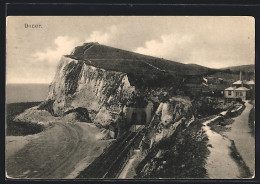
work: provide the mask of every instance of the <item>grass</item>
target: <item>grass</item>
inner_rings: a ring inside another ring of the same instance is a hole
[[[34,134],[41,132],[44,128],[43,125],[27,122],[17,122],[13,121],[14,117],[19,114],[23,112],[27,109],[40,104],[40,102],[25,102],[21,103],[15,103],[7,104],[6,107],[6,135],[9,136],[22,136]]]
[[[220,107],[216,106],[216,103],[219,103],[217,102],[209,102],[207,98],[205,97],[197,97],[195,96],[192,102],[193,113],[195,117],[200,119],[203,118],[213,115],[219,114],[219,113],[224,110]]]
[[[229,112],[225,115],[228,117],[233,118],[238,116],[242,114],[242,113],[246,107],[244,104],[241,109],[237,111],[233,112]]]
[[[209,153],[208,146],[208,139],[205,133],[202,129],[202,124],[200,120],[194,122],[187,128],[184,123],[179,126],[178,127],[172,137],[168,139],[162,140],[159,144],[155,145],[144,159],[138,166],[136,170],[137,175],[136,178],[207,178],[207,173],[205,167],[207,157]],[[163,150],[160,158],[156,158],[156,154],[157,154],[159,150]]]
[[[136,53],[124,50],[103,45],[99,44],[94,44],[94,46],[89,49],[89,47],[80,46],[76,48],[76,51],[73,56],[80,60],[89,61],[90,59],[92,65],[103,68],[107,70],[121,71],[127,73],[134,71],[139,71],[136,73],[144,73],[141,71],[147,69],[147,73],[153,73],[154,69],[150,65],[158,68],[161,70],[171,71],[176,72],[180,74],[189,73],[202,74],[207,73],[210,69],[202,66],[196,65],[187,65],[182,63],[176,62],[141,54]],[[144,67],[139,67],[142,65]],[[85,52],[83,51],[88,50]]]
[[[209,123],[208,125],[210,128],[212,130],[218,133],[223,135],[223,132],[230,131],[231,129],[231,127],[227,127],[227,126],[232,124],[234,121],[235,120],[228,118],[230,119],[219,118],[217,119],[216,120]]]
[[[249,178],[253,176],[250,172],[249,168],[246,165],[236,148],[235,144],[233,140],[231,140],[231,144],[230,149],[231,150],[230,154],[233,159],[234,159],[237,164],[238,164],[241,175],[241,178]]]
[[[243,105],[243,106],[239,111],[233,112],[229,111],[225,116],[226,117],[221,117],[216,119],[216,120],[209,123],[208,125],[212,131],[214,131],[222,135],[223,135],[223,132],[226,132],[231,130],[231,127],[227,127],[227,126],[232,124],[234,121],[233,117],[237,117],[238,116],[242,113],[245,108],[245,105]],[[254,119],[254,115],[252,115],[253,117]]]
[[[251,130],[250,134],[251,133],[254,137],[255,135],[255,112],[254,108],[252,108],[249,113],[249,120],[248,124],[249,122],[249,126]]]
[[[122,72],[127,74],[131,85],[134,85],[141,89],[144,86],[153,88],[158,87],[179,86],[179,80],[182,81],[183,77],[187,77],[190,75],[199,75],[202,80],[202,75],[211,73],[219,70],[192,64],[185,64],[177,62],[140,54],[124,50],[103,45],[99,44],[94,44],[90,43],[82,46],[76,47],[75,51],[73,55],[65,55],[68,57],[82,61],[88,65],[94,66],[98,68],[102,68],[108,71],[115,71]],[[68,85],[72,90],[76,85],[68,81]],[[76,66],[74,66],[75,70],[76,71]],[[76,72],[77,74],[81,72]],[[75,73],[75,77],[77,76]]]

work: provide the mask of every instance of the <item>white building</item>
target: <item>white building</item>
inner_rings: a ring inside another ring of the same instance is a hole
[[[241,98],[242,100],[246,100],[246,92],[250,90],[245,87],[241,87],[237,88],[233,87],[228,87],[230,88],[226,88],[224,91],[224,98]]]
[[[233,83],[231,87],[229,87],[224,90],[224,98],[231,99],[241,98],[242,100],[246,100],[247,96],[247,91],[252,90],[254,90],[255,82],[252,80],[248,81],[244,80],[243,82],[242,78],[242,74],[240,71],[240,80],[237,81]]]

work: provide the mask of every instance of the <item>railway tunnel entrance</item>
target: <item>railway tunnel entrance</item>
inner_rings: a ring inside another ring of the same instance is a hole
[[[126,122],[126,124],[128,124],[130,128],[130,131],[136,131],[136,128],[137,130],[139,126],[141,126],[145,125],[151,121],[152,116],[153,104],[150,102],[149,102],[146,107],[142,108],[136,107],[124,107],[124,110],[123,110]]]
[[[145,111],[141,112],[133,112],[132,115],[131,120],[131,124],[140,125],[145,125],[146,121],[147,123],[147,118],[146,118],[147,116]]]
[[[146,118],[147,120],[146,116],[147,117],[145,112],[142,112],[141,117],[141,122],[147,122]]]
[[[146,107],[142,108],[136,107],[127,107],[125,106],[123,111],[126,118],[127,123],[142,125],[144,125],[149,122],[151,121],[153,105],[151,102],[149,102]]]
[[[134,112],[132,114],[131,120],[131,124],[133,124],[137,122],[137,114],[138,113]]]
[[[146,107],[142,108],[136,107],[129,107],[125,106],[123,110],[123,112],[121,112],[119,119],[116,120],[113,124],[109,125],[109,133],[112,138],[116,139],[122,135],[125,131],[129,130],[133,132],[134,132],[141,126],[143,126],[150,122],[152,117],[153,104],[150,102],[149,102]]]

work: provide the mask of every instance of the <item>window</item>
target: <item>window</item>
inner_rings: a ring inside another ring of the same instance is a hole
[[[228,96],[231,96],[232,92],[231,94],[231,91],[228,91]]]
[[[240,92],[240,96],[243,96],[243,92]]]

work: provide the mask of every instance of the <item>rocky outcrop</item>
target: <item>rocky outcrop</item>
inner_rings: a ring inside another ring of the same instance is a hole
[[[51,104],[52,108],[47,108],[55,115],[62,116],[67,111],[78,108],[83,108],[87,109],[91,121],[102,126],[106,126],[117,119],[123,107],[122,103],[131,98],[131,97],[136,87],[130,85],[127,75],[124,73],[112,71],[108,71],[87,64],[81,60],[74,59],[64,56],[63,56],[57,69],[57,71],[54,79],[50,86],[49,93],[46,101],[52,102]]]
[[[172,97],[167,101],[163,103],[160,103],[160,104],[155,113],[154,118],[153,118],[141,143],[141,148],[142,150],[146,150],[153,147],[153,145],[158,143],[162,140],[171,137],[174,133],[177,127],[182,123],[191,123],[189,122],[192,117],[192,113],[191,109],[192,105],[190,100],[182,98]]]
[[[209,152],[207,145],[208,139],[206,134],[202,129],[202,124],[195,120],[192,111],[192,105],[190,99],[178,98],[174,97],[167,101],[160,104],[155,114],[154,118],[151,122],[141,142],[141,150],[143,158],[135,169],[137,174],[135,178],[206,178],[205,161]]]
[[[53,117],[61,117],[66,116],[70,119],[76,117],[81,120],[90,121],[99,126],[107,128],[111,125],[118,125],[122,119],[124,106],[136,108],[145,108],[149,100],[156,109],[160,100],[158,97],[164,90],[174,93],[178,88],[180,79],[174,74],[161,69],[163,63],[173,64],[160,59],[129,52],[95,43],[86,43],[81,46],[75,48],[70,55],[66,55],[62,56],[54,78],[49,88],[49,92],[48,96],[44,102],[38,106],[38,111],[48,111]],[[163,105],[163,112],[170,111],[175,114],[174,116],[163,114],[162,122],[166,123],[172,119],[176,122],[179,117],[179,109],[183,109],[182,105],[165,109],[167,105]],[[84,109],[84,116],[73,110],[80,108]],[[37,114],[35,108],[33,114]],[[73,113],[71,116],[68,112]]]
[[[71,121],[78,120],[76,121],[85,122],[91,122],[91,118],[90,120],[89,115],[87,109],[81,107],[77,107],[79,108],[68,110],[70,111],[66,111],[65,114],[64,112],[66,119],[71,119]]]

